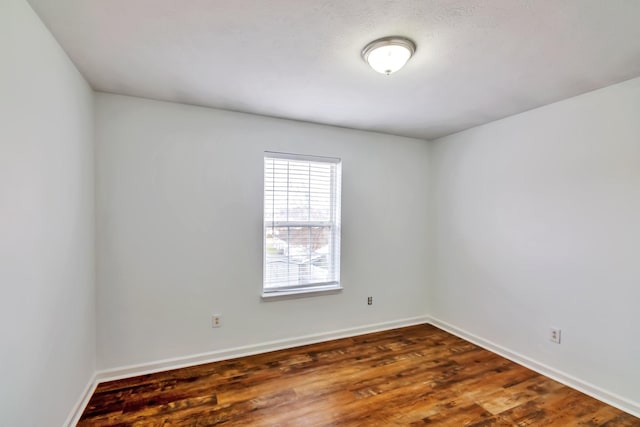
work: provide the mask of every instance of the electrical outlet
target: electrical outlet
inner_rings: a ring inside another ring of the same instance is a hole
[[[561,330],[557,328],[551,328],[550,331],[549,340],[557,344],[560,344],[561,340]]]
[[[374,304],[373,303],[373,297],[371,296],[369,296],[367,300],[367,304],[370,305]]]
[[[218,328],[222,326],[222,315],[220,314],[215,314],[213,315],[212,316],[212,328]]]

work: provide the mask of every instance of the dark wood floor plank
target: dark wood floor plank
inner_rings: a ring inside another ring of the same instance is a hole
[[[472,426],[640,426],[640,420],[430,325],[420,325],[399,329],[152,374],[99,384],[78,425],[83,426],[132,426],[136,427],[181,426],[403,426],[407,425]]]
[[[549,393],[565,386],[545,377],[538,375],[528,380],[507,388],[500,388],[493,392],[489,391],[478,397],[476,401],[479,405],[489,412],[495,415],[525,403],[534,399],[543,393]]]

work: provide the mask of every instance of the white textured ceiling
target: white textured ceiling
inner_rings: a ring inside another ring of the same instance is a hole
[[[336,125],[432,139],[640,75],[640,0],[230,0],[28,0],[95,90]],[[362,60],[359,53],[368,41],[387,35],[403,35],[416,41],[418,51],[405,68],[390,77],[373,72]]]

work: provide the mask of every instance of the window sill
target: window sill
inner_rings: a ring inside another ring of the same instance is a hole
[[[343,289],[341,286],[333,286],[329,287],[317,287],[305,289],[287,290],[279,291],[263,292],[261,295],[262,299],[266,301],[271,301],[285,299],[292,299],[297,298],[314,296],[328,294],[340,293]]]

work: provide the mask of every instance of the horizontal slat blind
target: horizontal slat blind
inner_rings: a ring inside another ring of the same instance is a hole
[[[316,157],[276,153],[266,153],[264,163],[264,277],[263,288],[264,292],[273,292],[311,287],[339,285],[340,233],[340,160],[333,158]]]

